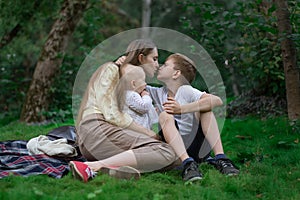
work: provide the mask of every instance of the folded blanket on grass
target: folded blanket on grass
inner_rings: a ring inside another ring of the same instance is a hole
[[[16,140],[14,141],[6,141],[0,142],[0,178],[6,177],[10,175],[15,175],[26,176],[44,174],[56,178],[60,178],[67,174],[69,171],[68,161],[72,160],[77,160],[84,161],[83,157],[63,158],[59,157],[51,157],[44,154],[30,155],[26,146],[28,141]]]
[[[50,156],[70,157],[72,157],[77,156],[77,152],[75,148],[71,145],[67,144],[67,139],[65,138],[58,139],[51,141],[48,137],[44,135],[40,135],[40,136],[30,139],[26,145],[30,155],[42,154],[46,154]]]

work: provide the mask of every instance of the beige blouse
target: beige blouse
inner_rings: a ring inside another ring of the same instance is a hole
[[[86,107],[83,113],[83,118],[88,115],[97,113],[99,114],[103,114],[104,118],[110,123],[120,127],[125,128],[129,126],[133,121],[131,117],[127,114],[119,111],[117,103],[117,99],[115,95],[115,90],[119,81],[119,67],[112,62],[103,64],[101,67],[102,68],[95,81],[93,87],[89,88],[89,94]]]

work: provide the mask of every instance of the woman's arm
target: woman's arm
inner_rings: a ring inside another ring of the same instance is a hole
[[[127,114],[119,111],[117,99],[115,95],[115,90],[119,81],[119,69],[114,63],[110,62],[100,67],[103,67],[102,73],[98,75],[97,79],[94,84],[93,88],[93,92],[95,96],[95,109],[98,109],[103,115],[106,121],[123,128],[126,128],[132,122],[132,118]]]
[[[222,105],[223,103],[220,97],[210,94],[203,94],[199,100],[188,104],[182,105],[181,106],[178,102],[177,103],[173,97],[168,97],[168,101],[163,104],[163,107],[166,112],[170,114],[180,114],[194,112],[206,112],[210,111],[214,108]]]

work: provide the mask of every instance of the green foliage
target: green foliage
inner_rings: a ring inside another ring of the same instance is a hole
[[[300,174],[299,170],[300,164],[298,157],[300,152],[299,141],[299,133],[294,133],[286,118],[278,118],[263,120],[252,118],[246,118],[244,119],[227,119],[221,135],[226,154],[238,165],[241,171],[240,175],[236,177],[227,177],[221,174],[210,165],[206,164],[199,165],[205,177],[198,183],[190,185],[184,185],[181,179],[180,170],[173,170],[166,172],[159,172],[143,174],[141,179],[137,181],[131,180],[127,181],[114,179],[106,175],[99,174],[96,178],[87,183],[83,183],[73,179],[70,173],[65,176],[61,179],[54,179],[42,175],[26,177],[21,177],[11,176],[0,180],[0,199],[105,199],[256,199],[260,198],[265,199],[300,199],[299,193],[300,187],[299,181]],[[72,125],[72,120],[64,123],[35,126],[30,126],[17,122],[13,122],[8,125],[0,127],[1,134],[0,141],[11,139],[21,139],[28,140],[39,135],[47,133],[54,128],[64,125]]]
[[[1,95],[0,100],[0,109],[4,115],[14,115],[14,117],[18,117],[28,88],[31,81],[33,72],[43,44],[46,38],[52,24],[52,22],[56,15],[60,6],[61,0],[53,1],[23,1],[16,1],[18,2],[6,1],[1,1],[1,5],[0,24],[1,28],[0,33],[0,39],[3,39],[5,35],[9,34],[14,27],[19,24],[21,28],[17,35],[13,39],[11,42],[0,49],[0,74],[1,78],[0,83],[1,84],[0,91]]]
[[[25,100],[26,93],[31,82],[34,70],[42,48],[53,23],[58,16],[62,2],[61,0],[54,1],[37,1],[39,4],[29,1],[19,1],[15,3],[8,1],[1,1],[0,28],[0,40],[15,27],[19,23],[23,28],[9,44],[0,49],[0,74],[1,78],[0,82],[1,86],[0,109],[4,111],[3,116],[12,115],[14,119],[18,117],[22,109],[22,105]],[[102,2],[95,0],[90,0],[88,8],[74,33],[64,57],[60,72],[56,77],[49,94],[50,103],[49,110],[43,113],[50,119],[55,118],[56,121],[63,121],[72,115],[71,111],[73,84],[78,70],[86,55],[97,45],[106,38],[123,30],[136,26],[136,21],[131,20],[130,16],[123,16],[122,12],[118,12],[118,5],[116,1]]]
[[[182,4],[186,11],[184,16],[181,18],[183,31],[184,30],[199,41],[211,55],[214,59],[225,80],[229,95],[232,95],[230,76],[235,75],[239,81],[238,85],[240,90],[247,91],[254,89],[258,90],[261,94],[265,94],[270,96],[277,95],[284,97],[285,85],[280,46],[280,39],[278,36],[276,21],[274,14],[276,8],[271,3],[269,8],[264,8],[261,1],[215,1],[214,2],[185,0]],[[298,47],[299,47],[299,17],[299,6],[299,2],[291,1],[291,19],[294,29],[293,39]],[[229,67],[233,67],[233,72],[229,72]]]
[[[215,61],[222,75],[227,91],[227,96],[233,96],[232,85],[234,81],[230,78],[234,75],[238,81],[238,91],[260,90],[258,92],[271,96],[277,95],[283,97],[285,92],[284,75],[279,44],[281,40],[277,34],[276,18],[274,16],[275,7],[271,6],[265,10],[261,9],[262,0],[252,1],[239,0],[235,1],[231,0],[227,1],[220,0],[206,1],[184,0],[178,1],[167,0],[163,1],[152,1],[152,11],[151,26],[170,28],[189,35],[204,47]],[[0,49],[0,94],[0,109],[3,113],[0,116],[10,116],[16,119],[20,112],[38,59],[42,48],[53,23],[58,16],[63,0],[45,1],[47,0],[33,1],[20,0],[15,2],[11,1],[1,1],[0,26],[0,35],[1,39],[19,24],[22,28],[9,44]],[[123,1],[119,0],[106,1],[90,0],[88,8],[75,31],[67,49],[60,71],[56,78],[50,92],[50,105],[47,116],[51,118],[56,116],[60,121],[69,116],[72,101],[71,97],[73,84],[78,70],[86,55],[98,44],[105,39],[124,30],[139,27],[142,14],[142,1],[127,0]],[[289,1],[293,32],[291,36],[299,52],[300,40],[299,25],[300,1]],[[194,86],[201,89],[205,90],[206,86],[198,75]],[[164,55],[162,52],[160,60],[162,63]]]

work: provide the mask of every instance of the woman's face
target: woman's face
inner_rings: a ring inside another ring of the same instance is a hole
[[[146,56],[141,54],[140,56],[140,60],[141,66],[143,69],[146,75],[147,76],[151,78],[155,76],[154,75],[158,69],[159,66],[158,61],[158,52],[157,48],[156,48],[152,50],[151,53]]]

